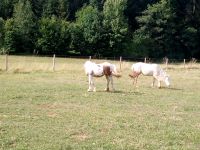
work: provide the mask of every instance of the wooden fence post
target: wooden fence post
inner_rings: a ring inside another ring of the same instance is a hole
[[[122,56],[120,56],[120,72],[121,70],[121,66],[122,60]]]
[[[185,58],[184,60],[184,70],[185,68]]]
[[[5,58],[5,70],[8,71],[8,55],[6,53]]]
[[[146,64],[147,60],[146,57],[145,57],[144,61]]]
[[[52,68],[54,72],[55,70],[55,53],[53,56],[53,65]]]
[[[168,68],[168,58],[165,58],[165,59],[166,71]]]

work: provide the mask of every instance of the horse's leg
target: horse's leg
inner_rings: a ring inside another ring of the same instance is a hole
[[[137,80],[139,76],[141,73],[133,72],[133,76],[132,74],[133,80],[133,84],[136,88],[137,86]]]
[[[153,80],[151,86],[154,87],[155,79],[155,77],[153,77]]]
[[[106,86],[105,91],[109,91],[109,83],[110,81],[109,76],[106,76],[107,84],[107,88]]]
[[[161,88],[161,83],[160,79],[158,75],[154,75],[154,78],[157,80],[158,84],[158,88]]]
[[[115,91],[113,83],[113,79],[112,76],[109,76],[111,82],[112,90]]]
[[[137,85],[137,81],[140,74],[137,74],[134,79],[133,84],[135,87],[139,87]]]
[[[137,84],[137,78],[139,77],[135,77],[133,80],[133,86],[135,86],[136,88]]]
[[[135,87],[139,87],[137,85],[137,81],[138,77],[137,75],[135,79],[136,80],[135,83]]]
[[[161,88],[161,81],[158,80],[158,88]]]
[[[135,84],[135,78],[133,78],[133,87]]]
[[[94,80],[92,78],[91,83],[93,91],[94,92],[96,92],[96,88],[94,82]]]
[[[88,75],[88,82],[89,86],[87,91],[90,92],[91,90],[91,82],[92,78],[91,75]]]
[[[89,92],[92,91],[93,87],[92,87],[94,83],[93,84],[93,79],[92,75],[88,75],[88,77],[89,87],[87,91]]]

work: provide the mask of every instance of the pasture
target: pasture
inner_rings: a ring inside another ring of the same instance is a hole
[[[8,149],[19,150],[24,149],[37,150],[80,149],[97,150],[136,149],[140,150],[173,149],[193,150],[200,149],[200,64],[196,64],[192,68],[184,69],[182,64],[170,64],[167,72],[171,77],[171,88],[151,88],[152,78],[143,76],[138,77],[138,87],[133,87],[132,82],[128,75],[133,62],[122,62],[122,77],[118,79],[113,77],[116,92],[103,92],[107,82],[104,77],[95,79],[96,88],[97,92],[87,92],[88,86],[87,77],[84,72],[83,67],[83,63],[87,60],[81,59],[57,58],[55,72],[52,71],[52,58],[32,57],[9,57],[9,68],[7,72],[4,71],[4,57],[0,56],[0,132],[0,150]],[[119,61],[110,61],[115,64],[119,70]],[[96,62],[103,62],[99,60],[93,60]]]

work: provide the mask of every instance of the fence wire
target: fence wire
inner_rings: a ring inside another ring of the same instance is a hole
[[[125,57],[119,56],[121,57],[105,57],[85,56],[77,56],[57,55],[0,55],[0,71],[12,71],[16,72],[21,71],[21,72],[40,71],[52,71],[65,70],[68,66],[68,70],[70,65],[71,64],[77,61],[77,64],[83,63],[87,60],[93,60],[98,63],[106,60],[110,61],[114,61],[118,64],[120,64],[120,70],[122,66],[123,67],[122,63],[123,64],[130,62],[130,64],[136,62],[157,63],[162,65],[166,68],[170,68],[173,67],[169,65],[178,65],[182,67],[183,68],[199,68],[200,65],[198,65],[200,61],[194,58],[188,59],[170,59],[165,57],[160,59],[156,58],[147,58],[149,57],[143,58]],[[70,67],[74,68],[72,65]]]

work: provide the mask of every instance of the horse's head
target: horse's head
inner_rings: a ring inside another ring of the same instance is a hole
[[[169,75],[165,75],[164,81],[168,88],[170,85],[170,79]]]

